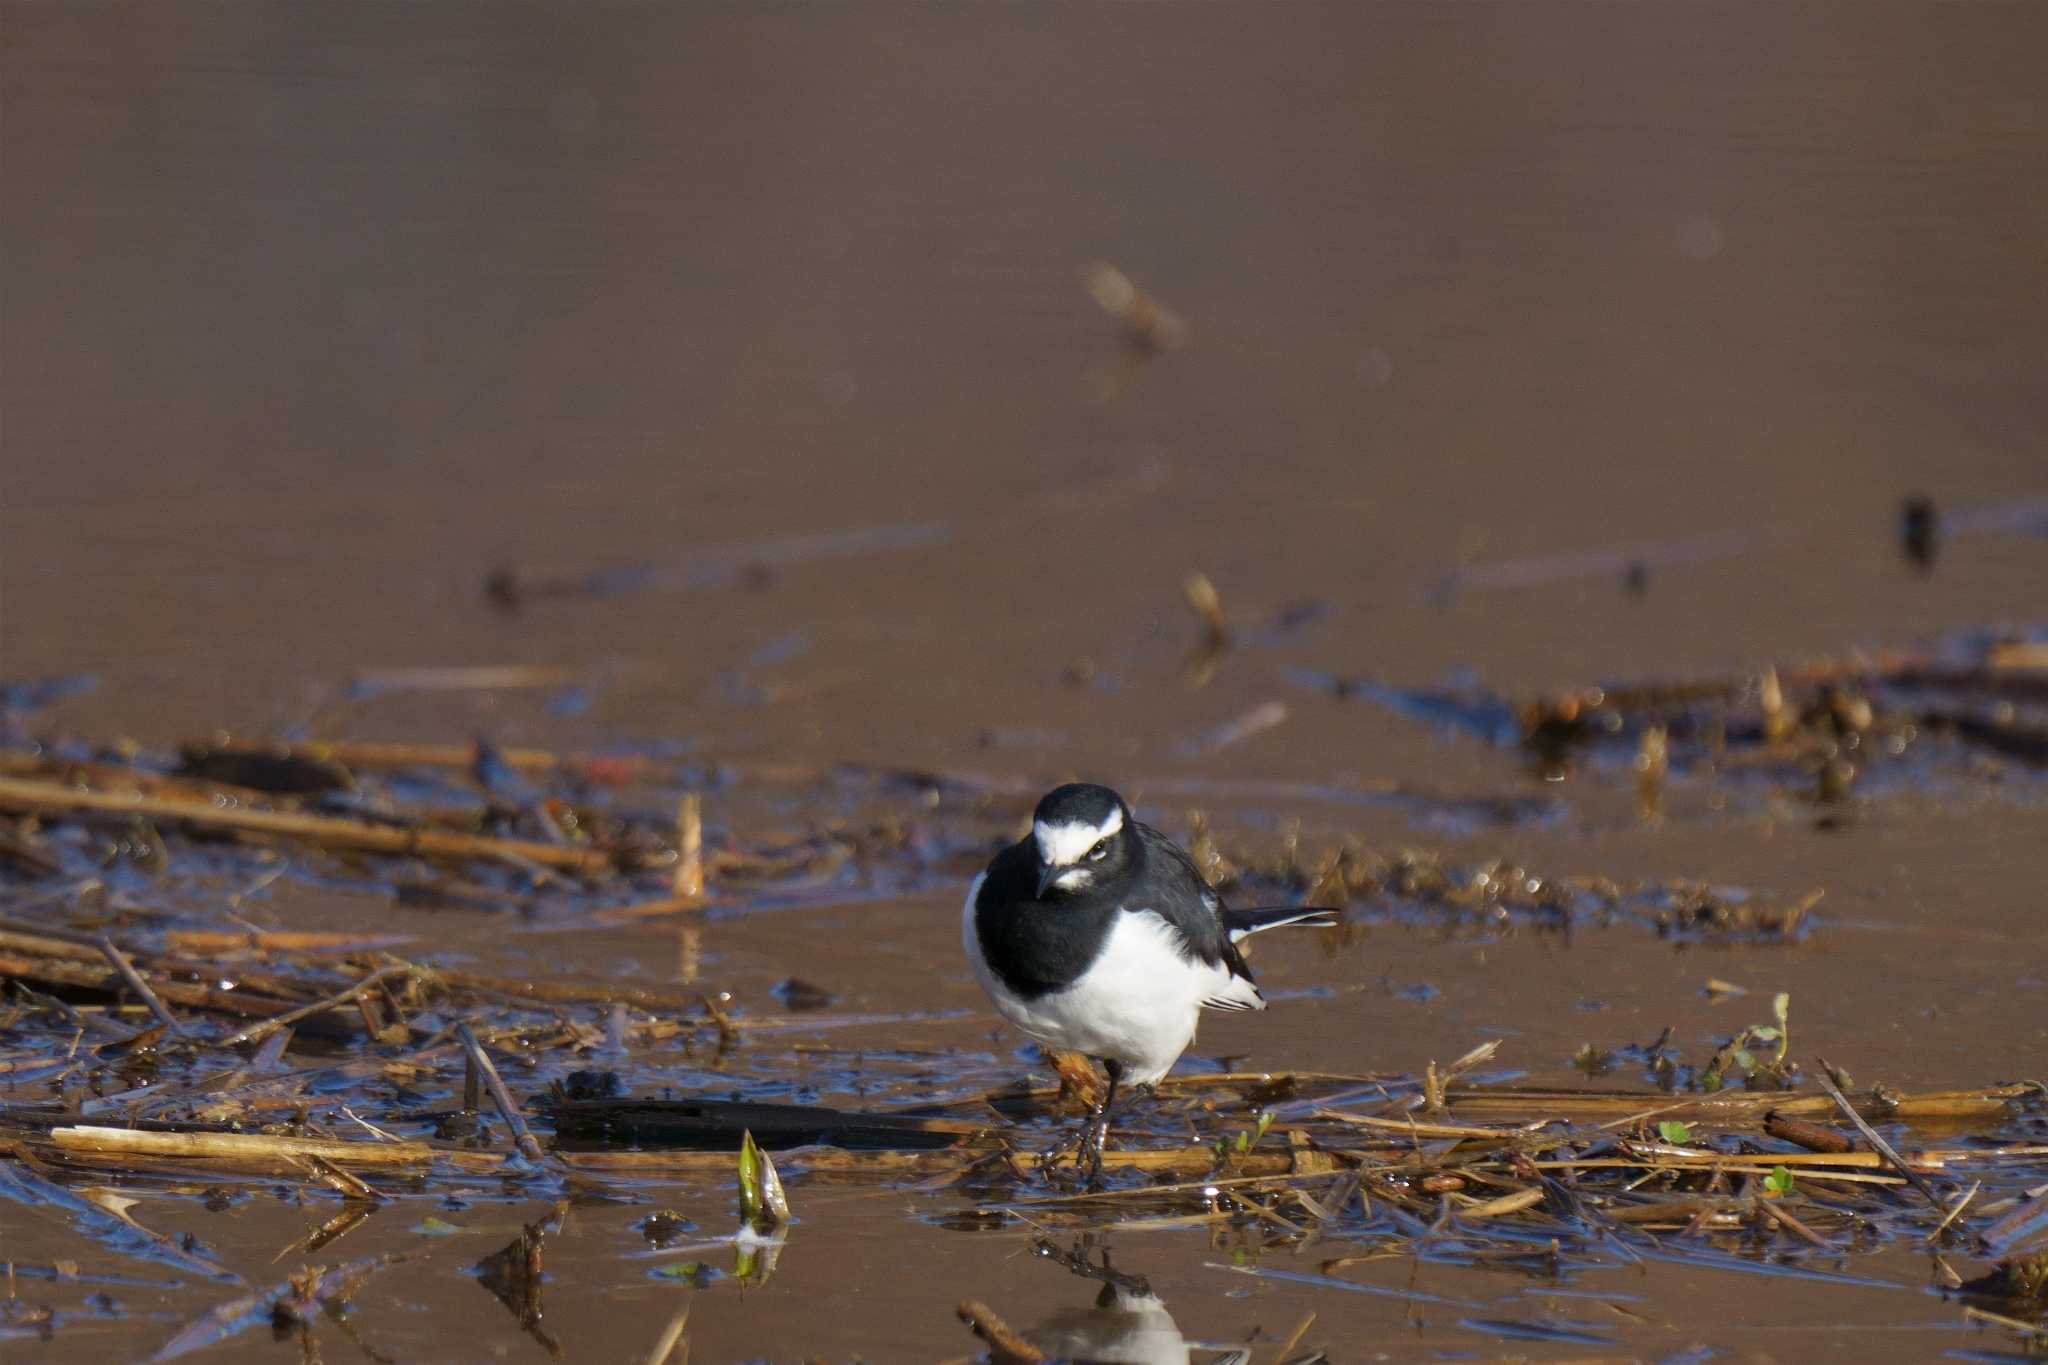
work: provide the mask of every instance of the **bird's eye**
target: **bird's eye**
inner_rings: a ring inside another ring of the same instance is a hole
[[[1108,841],[1104,839],[1096,842],[1088,851],[1087,858],[1091,861],[1099,861],[1105,857],[1108,851]]]

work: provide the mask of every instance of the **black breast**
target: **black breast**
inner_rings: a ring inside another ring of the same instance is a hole
[[[991,969],[1009,990],[1028,1001],[1062,990],[1078,979],[1099,956],[1118,914],[1115,898],[1086,895],[1045,902],[1035,900],[1036,858],[1027,840],[1002,851],[990,865],[977,897],[974,914],[981,949]]]

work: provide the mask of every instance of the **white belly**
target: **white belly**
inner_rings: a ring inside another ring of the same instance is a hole
[[[1189,1365],[1191,1349],[1164,1304],[1157,1297],[1116,1290],[1111,1308],[1069,1309],[1054,1314],[1027,1333],[1031,1342],[1056,1359],[1106,1360],[1142,1365]]]
[[[1121,913],[1101,954],[1082,976],[1065,989],[1029,1000],[1016,996],[984,962],[975,925],[974,904],[982,881],[976,878],[963,911],[963,942],[983,989],[1002,1016],[1040,1045],[1123,1062],[1128,1083],[1149,1084],[1163,1077],[1194,1037],[1203,1000],[1224,999],[1258,1008],[1256,992],[1225,968],[1185,957],[1177,931],[1152,912]]]

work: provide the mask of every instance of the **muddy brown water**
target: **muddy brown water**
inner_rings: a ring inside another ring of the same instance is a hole
[[[2024,4],[1414,4],[138,7],[5,6],[0,676],[94,675],[97,687],[34,717],[35,728],[166,745],[211,732],[651,748],[756,766],[862,760],[1044,782],[1083,773],[1119,783],[1176,830],[1191,807],[1253,839],[1281,830],[1627,880],[1688,876],[1786,897],[1825,887],[1818,923],[1798,945],[1680,948],[1635,928],[1479,937],[1385,924],[1333,955],[1300,936],[1260,952],[1273,1012],[1210,1022],[1196,1051],[1257,1068],[1412,1071],[1494,1036],[1529,1079],[1566,1084],[1576,1050],[1672,1036],[1694,1062],[1788,991],[1797,1047],[1907,1090],[2041,1075],[2048,1060],[2042,791],[2024,771],[1869,800],[1825,830],[1798,798],[1679,797],[1661,826],[1637,820],[1621,779],[1532,780],[1513,756],[1302,685],[1304,670],[1422,685],[1469,678],[1517,696],[1600,679],[1722,675],[1801,655],[1927,647],[1969,628],[2042,621],[2048,544],[2023,509],[2048,492],[2048,255],[2048,14]],[[2020,1344],[1967,1330],[1907,1246],[1842,1259],[1856,1286],[1654,1263],[1549,1283],[1398,1259],[1345,1272],[1382,1295],[1232,1271],[1233,1249],[1187,1228],[1110,1232],[1117,1262],[1148,1276],[1187,1341],[1274,1351],[1301,1318],[1333,1359],[1914,1360]],[[640,1359],[686,1297],[692,1358],[927,1360],[970,1355],[952,1305],[979,1297],[1021,1328],[1092,1303],[1094,1287],[1028,1255],[1029,1235],[941,1228],[957,1194],[796,1182],[797,1225],[773,1281],[750,1291],[653,1279],[635,1205],[580,1208],[549,1244],[546,1326],[572,1360]],[[704,978],[750,1002],[791,974],[826,985],[842,1009],[931,1016],[817,1036],[818,1046],[908,1054],[875,1092],[900,1101],[967,1071],[993,1084],[1032,1065],[991,1023],[958,956],[955,892],[736,914],[706,926]],[[465,1270],[540,1210],[475,1194],[459,1210],[413,1199],[377,1214],[334,1254],[415,1253],[356,1297],[364,1340],[400,1360],[540,1359],[544,1350]],[[672,927],[564,933],[287,880],[260,907],[278,927],[398,929],[484,971],[673,980]],[[136,1359],[226,1292],[190,1283],[33,1286],[68,1315],[48,1341],[8,1340],[9,1360]],[[271,1257],[330,1214],[257,1189],[224,1209],[158,1193],[138,1212],[268,1284]],[[1138,365],[1103,399],[1125,352],[1077,272],[1110,260],[1190,321],[1192,344]],[[6,1259],[161,1281],[32,1209],[0,1207]],[[548,688],[454,692],[351,688],[371,671],[505,665],[563,669]],[[1188,571],[1212,578],[1242,639],[1202,687],[1183,668],[1199,632],[1179,596]],[[1929,574],[1901,560],[1893,523],[1913,492],[1958,520]],[[507,565],[527,582],[610,574],[601,591],[492,605],[482,584]],[[732,1222],[728,1187],[649,1190],[714,1234]],[[1217,748],[1216,729],[1277,700],[1285,721]],[[1489,821],[1463,802],[1545,801],[1550,819]],[[803,1057],[749,1040],[752,1074],[797,1076]],[[200,1358],[290,1359],[257,1330]],[[1276,1249],[1247,1262],[1284,1276],[1321,1259]],[[1564,1338],[1504,1338],[1500,1322],[1552,1324]],[[1383,783],[1430,800],[1374,802]],[[1708,976],[1752,992],[1717,1003]]]

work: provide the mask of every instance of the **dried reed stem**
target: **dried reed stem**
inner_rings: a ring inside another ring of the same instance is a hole
[[[703,849],[702,801],[699,794],[691,791],[680,799],[677,820],[677,837],[678,857],[672,881],[673,896],[677,901],[702,900],[706,888]]]
[[[689,1308],[686,1303],[671,1319],[646,1358],[646,1365],[665,1365],[684,1335],[689,1315]]]
[[[1010,1327],[987,1306],[977,1301],[962,1301],[955,1310],[962,1322],[968,1325],[974,1334],[988,1345],[991,1365],[1040,1365],[1049,1358]]]
[[[405,829],[342,818],[224,806],[130,794],[81,790],[53,783],[0,777],[0,810],[39,815],[88,814],[136,815],[199,827],[290,838],[322,847],[412,856],[533,863],[582,874],[601,874],[616,870],[617,860],[608,852],[591,848],[496,838],[429,829]]]
[[[48,1138],[58,1147],[71,1152],[195,1158],[263,1159],[297,1163],[316,1157],[335,1164],[389,1166],[424,1164],[436,1155],[435,1149],[422,1142],[376,1143],[249,1134],[161,1132],[82,1125],[53,1129]]]

